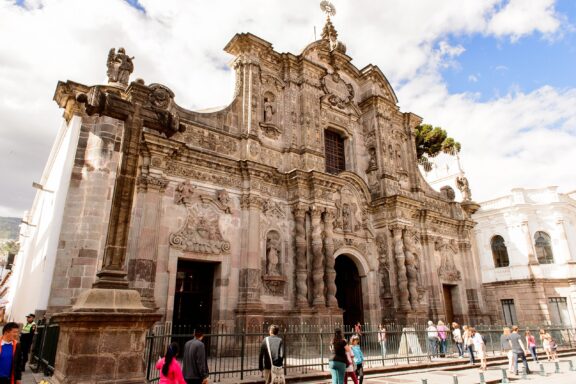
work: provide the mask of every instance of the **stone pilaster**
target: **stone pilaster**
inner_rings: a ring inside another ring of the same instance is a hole
[[[408,281],[405,260],[404,247],[402,239],[402,235],[403,229],[400,227],[395,227],[392,229],[394,242],[394,253],[396,261],[397,279],[400,309],[404,311],[410,311],[411,309],[409,298]]]
[[[335,216],[334,211],[328,208],[324,214],[324,262],[325,274],[324,274],[326,289],[326,303],[329,308],[337,308],[338,306],[336,296],[336,290],[337,288],[335,282],[336,276],[334,254],[333,227],[333,223]]]
[[[325,306],[324,287],[324,259],[323,250],[321,217],[322,211],[317,207],[312,207],[311,216],[312,234],[311,238],[312,240],[312,254],[313,258],[312,263],[313,293],[313,304],[316,308]]]
[[[307,294],[307,249],[305,227],[305,222],[307,207],[303,205],[299,204],[293,208],[295,220],[295,256],[296,276],[296,305],[300,308],[304,308],[308,307]]]

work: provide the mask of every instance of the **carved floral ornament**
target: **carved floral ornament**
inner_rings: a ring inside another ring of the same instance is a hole
[[[198,192],[196,187],[188,182],[184,182],[177,185],[175,196],[175,203],[184,205],[187,210],[187,216],[183,225],[177,232],[170,234],[169,242],[172,247],[187,252],[218,255],[224,253],[229,253],[230,249],[230,242],[223,238],[220,228],[220,211],[230,214],[230,198],[227,191],[223,190],[217,191],[215,198],[201,192]]]

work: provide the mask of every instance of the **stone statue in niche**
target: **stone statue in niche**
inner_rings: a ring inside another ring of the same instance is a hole
[[[272,94],[267,93],[264,97],[264,122],[268,122],[266,123],[272,122],[273,116],[275,114],[275,110],[274,106],[273,97],[269,96]]]
[[[282,134],[282,130],[276,123],[276,116],[277,112],[276,103],[276,98],[274,94],[270,92],[266,92],[263,97],[263,118],[259,125],[264,136],[273,139],[277,139]]]
[[[113,47],[109,52],[107,60],[107,74],[109,83],[119,83],[124,85],[128,85],[129,81],[129,77],[133,70],[134,69],[133,62],[134,57],[129,57],[125,52],[124,48],[119,48],[117,54]]]
[[[266,270],[268,276],[280,276],[281,274],[280,264],[281,252],[281,247],[280,236],[278,232],[272,231],[268,233],[266,241]]]
[[[457,281],[461,280],[461,272],[457,268],[454,259],[454,255],[457,254],[457,248],[454,243],[454,241],[440,240],[435,243],[435,250],[440,252],[441,258],[441,264],[438,270],[439,276],[448,281]]]
[[[351,216],[350,205],[346,203],[342,205],[342,226],[344,231],[351,231],[352,229],[352,221]]]
[[[369,157],[369,161],[367,171],[371,171],[377,169],[376,150],[374,147],[370,147],[368,150]]]
[[[460,191],[461,191],[462,195],[464,201],[471,201],[471,192],[467,178],[464,176],[458,176],[456,179],[457,186]]]
[[[345,232],[356,232],[361,230],[363,221],[361,215],[362,213],[359,208],[354,194],[345,186],[338,195],[335,203],[338,210],[334,227]]]
[[[175,203],[178,204],[186,204],[184,205],[190,204],[195,191],[195,187],[189,182],[185,182],[180,183],[176,188],[175,193]]]

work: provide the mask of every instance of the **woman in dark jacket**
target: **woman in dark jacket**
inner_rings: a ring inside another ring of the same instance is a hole
[[[343,337],[341,329],[336,329],[334,335],[332,342],[331,347],[332,354],[329,360],[329,368],[331,373],[332,379],[332,384],[344,384],[344,380],[346,367],[347,358],[345,349],[347,344],[345,339]]]

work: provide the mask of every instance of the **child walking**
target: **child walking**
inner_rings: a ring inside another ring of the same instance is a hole
[[[351,349],[353,353],[354,357],[354,362],[356,366],[356,370],[355,371],[359,384],[363,384],[363,376],[364,378],[363,370],[363,366],[364,356],[360,346],[360,339],[358,335],[351,336]]]

